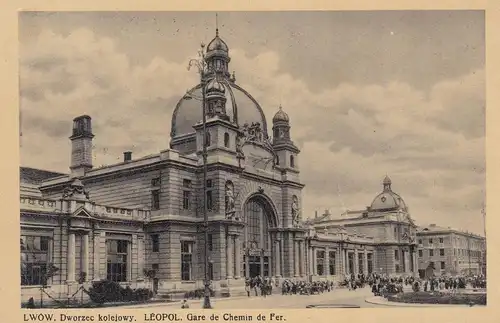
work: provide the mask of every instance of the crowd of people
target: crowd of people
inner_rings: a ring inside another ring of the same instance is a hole
[[[426,279],[416,278],[411,276],[405,277],[388,277],[383,275],[373,274],[369,280],[369,284],[374,295],[379,296],[379,295],[400,293],[403,292],[404,286],[411,286],[410,288],[415,292],[422,291],[426,292],[441,291],[447,291],[454,292],[468,287],[477,288],[486,288],[486,281],[485,277],[481,275],[469,276],[452,276],[430,277]]]
[[[363,274],[354,275],[354,274],[347,275],[344,279],[336,283],[332,281],[310,281],[286,279],[279,281],[272,277],[264,277],[258,276],[251,278],[247,278],[245,282],[245,290],[248,297],[255,295],[265,297],[272,294],[273,289],[281,288],[281,295],[313,295],[332,291],[336,287],[344,287],[354,291],[359,288],[363,288],[368,285],[375,296],[379,295],[401,293],[405,289],[416,291],[428,291],[447,290],[454,291],[465,288],[469,286],[473,288],[486,288],[486,280],[484,276],[480,275],[473,276],[433,277],[426,279],[417,278],[412,276],[390,276],[376,273],[372,273],[366,276]]]
[[[252,295],[265,297],[272,294],[273,288],[277,288],[281,287],[281,295],[308,295],[317,294],[333,290],[334,286],[334,281],[317,281],[311,282],[300,280],[283,279],[281,282],[271,277],[265,277],[257,276],[252,278],[247,278],[245,282],[245,290],[249,298]]]

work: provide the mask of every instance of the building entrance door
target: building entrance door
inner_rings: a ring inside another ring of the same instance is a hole
[[[249,277],[251,278],[255,277],[259,275],[266,277],[270,275],[269,268],[269,257],[265,256],[264,257],[258,256],[249,256],[248,260],[249,270]]]

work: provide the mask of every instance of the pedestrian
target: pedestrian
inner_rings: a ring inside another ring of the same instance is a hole
[[[182,309],[186,309],[189,308],[189,304],[188,304],[186,299],[184,299],[181,306]]]

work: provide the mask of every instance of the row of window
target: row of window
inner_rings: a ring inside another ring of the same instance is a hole
[[[470,253],[470,256],[474,257],[478,257],[482,256],[480,251],[461,249],[454,249],[454,253],[455,257],[458,253],[458,256],[468,256]],[[439,256],[444,256],[445,254],[445,249],[439,249]],[[432,249],[428,249],[429,251],[429,256],[432,257],[434,256],[434,250]],[[423,250],[419,250],[418,253],[419,257],[423,257]]]
[[[442,270],[446,269],[446,266],[444,261],[441,261],[440,264],[440,269]],[[435,264],[434,262],[430,262],[430,266],[434,268],[435,268]]]
[[[434,243],[434,239],[433,238],[429,238],[428,241],[429,244],[433,244]],[[439,238],[439,242],[440,244],[444,243],[444,238],[440,237],[442,238]],[[419,239],[418,242],[419,245],[423,245],[423,239]]]
[[[153,178],[151,182],[152,189],[151,194],[151,206],[152,210],[160,210],[160,178]],[[188,179],[183,179],[183,204],[182,208],[185,210],[189,210],[191,205],[192,187],[192,181]],[[213,189],[214,189],[212,180],[208,179],[206,183],[207,191],[206,201],[208,210],[212,210],[214,205],[213,200]],[[292,168],[295,167],[294,162],[294,157],[292,154],[290,157],[290,165]],[[276,163],[279,164],[279,158]]]
[[[160,245],[159,238],[159,234],[152,234],[151,236],[152,252],[160,252]],[[210,234],[208,236],[208,247],[209,251],[212,251],[213,249],[213,236],[214,235]]]
[[[445,249],[439,249],[439,256],[445,256]],[[432,249],[428,249],[429,253],[429,257],[433,257],[434,255],[434,250]],[[418,250],[418,253],[419,257],[423,257],[423,250]]]
[[[228,132],[224,133],[224,147],[229,148],[230,148],[230,136]],[[205,140],[206,141],[206,145],[207,147],[211,146],[212,143],[210,131],[209,133],[207,130]]]
[[[25,286],[28,285],[41,285],[45,283],[48,278],[47,273],[50,261],[49,246],[52,240],[48,237],[23,235],[20,240],[21,258],[21,284]],[[117,282],[123,282],[127,281],[130,268],[129,263],[129,240],[106,239],[106,261],[107,275],[106,279]],[[193,242],[189,241],[181,241],[181,279],[187,281],[192,281],[193,261]],[[213,271],[210,263],[209,272],[213,276]],[[157,235],[153,235],[153,241],[158,241]],[[152,246],[158,246],[158,242],[154,242]],[[157,269],[157,263],[152,269]],[[83,267],[81,263],[80,268]]]
[[[329,251],[328,256],[328,261],[326,261],[325,256],[326,255],[325,251],[318,250],[316,254],[316,275],[320,276],[325,275],[325,268],[327,271],[328,275],[336,275],[336,251]],[[364,254],[360,253],[362,254],[358,254],[358,273],[360,274],[364,273]],[[349,273],[355,273],[354,262],[354,255],[349,253],[348,258],[348,269],[347,267]],[[368,274],[373,273],[373,257],[371,253],[367,255],[367,268]]]

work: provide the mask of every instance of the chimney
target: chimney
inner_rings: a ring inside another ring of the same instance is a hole
[[[73,125],[72,134],[70,138],[71,142],[71,163],[70,167],[71,173],[71,177],[79,177],[84,176],[86,172],[92,169],[92,140],[94,136],[92,133],[91,117],[86,115],[77,117],[73,121]]]
[[[124,157],[124,162],[130,162],[132,159],[132,152],[128,151],[123,153]]]
[[[316,209],[315,214],[315,218],[318,218],[318,212]]]

